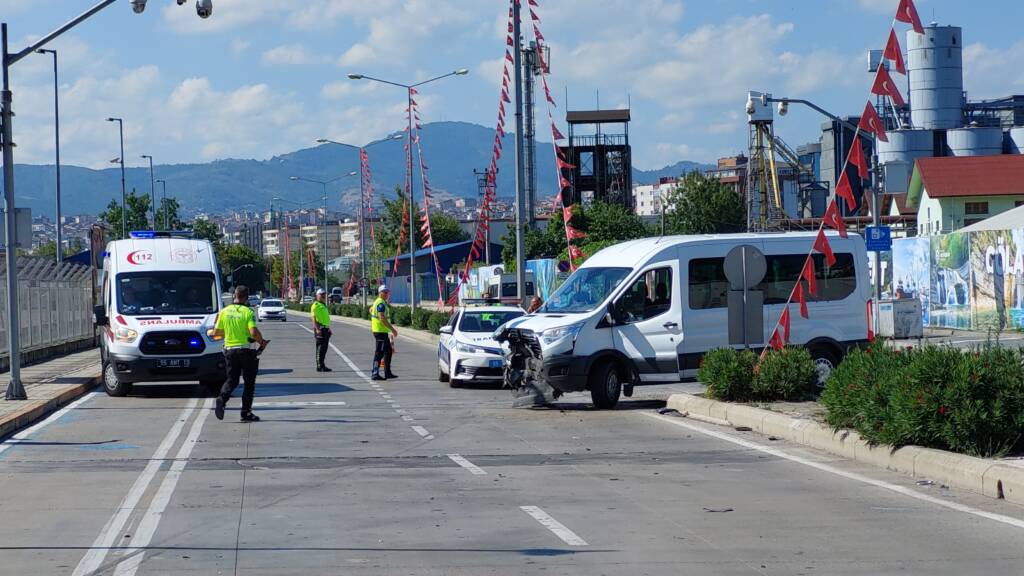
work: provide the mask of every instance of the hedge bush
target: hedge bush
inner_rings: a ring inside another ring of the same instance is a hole
[[[447,324],[450,318],[449,314],[441,312],[432,312],[429,317],[427,325],[427,329],[434,334],[439,334],[441,327]]]
[[[787,347],[777,351],[771,349],[761,361],[754,375],[752,395],[754,399],[767,401],[778,400],[796,401],[812,398],[817,390],[818,374],[809,351],[802,347]]]
[[[409,327],[412,321],[410,307],[402,307],[394,307],[392,311],[392,321],[398,326]]]
[[[411,326],[415,329],[422,330],[426,330],[431,311],[421,307],[416,309],[412,316],[412,321]]]
[[[708,352],[703,358],[698,374],[698,379],[707,386],[707,396],[719,400],[738,402],[745,402],[753,399],[753,384],[754,370],[758,357],[750,351],[742,351],[732,348],[720,348]]]
[[[821,399],[827,410],[827,420],[834,428],[854,428],[869,442],[900,446],[910,444],[949,450],[979,456],[1000,456],[1019,446],[1024,435],[1024,353],[990,345],[968,351],[936,346],[898,351],[877,343],[867,350],[853,352],[833,371]]]

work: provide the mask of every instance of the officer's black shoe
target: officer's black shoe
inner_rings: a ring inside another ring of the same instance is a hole
[[[396,374],[389,372],[385,375],[386,380],[387,379],[398,379],[398,377]]]
[[[317,366],[316,369],[317,372],[321,372],[324,371],[322,366]]]
[[[225,412],[225,405],[223,400],[218,397],[216,401],[215,410],[215,417],[219,420],[223,420]]]
[[[260,418],[251,412],[242,413],[240,417],[240,421],[245,422],[259,422]]]
[[[326,366],[323,366],[320,371],[325,372],[330,372],[334,371],[330,368]]]
[[[376,381],[383,381],[387,379],[383,377],[382,377],[378,374],[371,376],[371,380]]]

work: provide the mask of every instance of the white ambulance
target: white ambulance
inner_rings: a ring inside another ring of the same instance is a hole
[[[103,328],[101,347],[104,389],[110,396],[125,396],[135,383],[195,381],[210,389],[219,389],[225,378],[223,343],[208,336],[222,307],[219,268],[213,247],[208,241],[191,239],[190,233],[168,232],[132,232],[130,238],[109,243],[105,254],[102,275],[102,304],[95,308],[96,323]]]

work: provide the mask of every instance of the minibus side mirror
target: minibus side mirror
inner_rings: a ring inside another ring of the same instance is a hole
[[[109,319],[107,316],[105,306],[101,305],[96,305],[93,312],[94,326],[105,326],[109,325]]]

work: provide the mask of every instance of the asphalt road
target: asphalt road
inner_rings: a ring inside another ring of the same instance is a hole
[[[908,478],[758,436],[657,414],[653,387],[614,411],[593,411],[585,394],[568,396],[556,409],[511,409],[509,392],[486,387],[453,389],[436,381],[436,351],[428,346],[402,342],[394,360],[399,379],[374,386],[365,377],[373,344],[364,330],[338,325],[333,342],[364,371],[358,374],[337,352],[328,357],[334,373],[313,372],[313,337],[297,322],[262,326],[273,341],[262,362],[256,409],[263,422],[239,424],[236,399],[223,423],[212,416],[212,399],[198,397],[194,385],[137,387],[132,398],[91,395],[21,443],[0,445],[0,574],[373,574],[416,575],[550,574],[584,575],[825,574],[1024,574],[1024,508],[937,486],[918,486]]]

